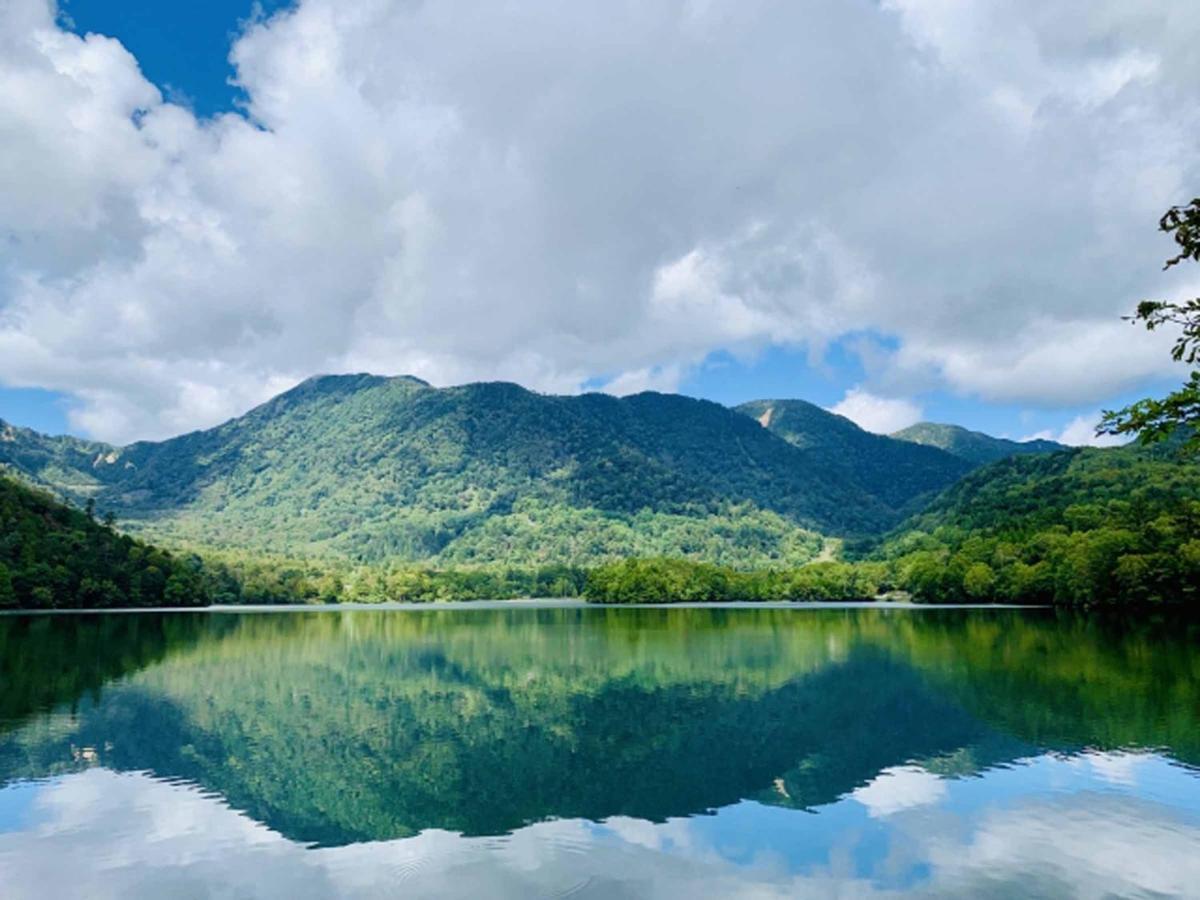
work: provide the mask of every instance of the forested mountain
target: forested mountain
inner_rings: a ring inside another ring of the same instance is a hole
[[[705,401],[653,392],[620,399],[606,395],[544,396],[504,382],[437,389],[415,379],[352,375],[316,377],[218,428],[122,448],[0,425],[0,464],[80,505],[90,501],[136,533],[174,545],[229,552],[267,553],[280,559],[317,556],[345,563],[419,563],[436,567],[590,565],[635,557],[688,559],[737,568],[794,567],[830,553],[827,537],[869,538],[893,530],[883,552],[889,569],[823,568],[753,591],[794,595],[860,593],[872,585],[905,587],[930,600],[957,597],[1075,599],[1102,595],[1114,585],[1152,597],[1170,594],[1197,551],[1193,504],[1200,496],[1196,466],[1176,460],[1173,449],[1028,453],[1058,446],[1048,442],[1021,445],[946,426],[917,426],[902,435],[945,443],[952,451],[867,433],[848,420],[800,400],[758,400],[733,410]],[[321,592],[341,593],[351,572],[344,565]],[[972,471],[983,455],[1010,452],[1018,455]]]
[[[349,375],[313,378],[225,425],[160,442],[143,442],[120,448],[4,427],[0,463],[77,501],[90,497],[132,529],[175,542],[371,560],[423,560],[441,564],[591,562],[637,554],[702,558],[734,565],[805,562],[821,551],[820,535],[860,535],[883,532],[969,468],[948,454],[868,434],[842,418],[820,412],[802,444],[716,403],[651,392],[619,399],[608,395],[545,396],[508,383],[488,383],[436,389],[414,378]]]
[[[1002,600],[1080,603],[1190,599],[1200,584],[1200,466],[1178,454],[1180,441],[1153,449],[1079,450],[1012,456],[982,467],[940,449],[866,433],[848,420],[801,401],[756,401],[733,410],[704,401],[653,392],[621,399],[605,395],[545,396],[502,382],[437,389],[415,379],[357,375],[314,378],[216,429],[121,448],[0,425],[0,464],[159,542],[209,551],[209,567],[179,561],[9,480],[0,496],[0,603],[45,606],[180,603],[186,596],[242,600],[421,598],[580,592],[587,566],[625,561],[593,572],[587,592],[598,599],[757,599],[862,597],[899,587],[925,600]],[[829,537],[854,537],[854,553],[873,555],[862,563],[840,563]]]
[[[1065,445],[1053,441],[1041,439],[1018,441],[995,437],[955,425],[921,422],[892,434],[892,438],[921,445],[938,448],[976,465],[982,465],[1015,455],[1050,453],[1070,449]]]
[[[921,446],[865,431],[849,419],[802,400],[754,400],[735,408],[800,450],[805,466],[827,473],[872,495],[883,497],[893,507],[913,512],[924,502],[969,471],[972,465],[940,449]]]
[[[1180,442],[1159,448],[1088,449],[1012,457],[974,471],[893,532],[857,562],[826,561],[791,569],[776,568],[742,572],[701,562],[663,559],[628,559],[591,569],[584,594],[591,599],[610,603],[747,600],[864,600],[899,588],[921,601],[1043,603],[1071,606],[1200,603],[1200,464],[1178,453]]]
[[[0,465],[18,474],[23,480],[47,488],[81,503],[103,489],[104,481],[100,476],[107,466],[114,464],[119,454],[116,448],[105,443],[84,440],[69,436],[48,436],[29,429],[13,425],[0,419]]]
[[[12,478],[0,475],[0,608],[26,608],[197,605],[207,601],[198,568],[167,553],[114,531],[109,525],[96,522],[89,513],[67,507],[41,491],[19,484]]]
[[[891,562],[901,585],[927,600],[979,599],[1069,604],[1200,601],[1200,463],[1178,454],[1178,447],[1170,444],[1156,448],[1082,449],[1048,455],[1014,456],[973,472],[936,499],[926,510],[904,523],[884,544],[881,557]]]

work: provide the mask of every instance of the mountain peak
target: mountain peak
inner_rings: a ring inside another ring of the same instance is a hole
[[[299,383],[292,390],[303,388],[307,390],[333,391],[334,392],[365,387],[370,387],[390,382],[410,384],[423,387],[431,387],[429,383],[415,376],[405,374],[393,376],[383,376],[365,372],[357,373],[324,373],[310,376]]]
[[[895,508],[910,509],[969,470],[970,464],[937,448],[917,446],[866,431],[849,419],[807,401],[791,399],[749,401],[735,410],[755,420],[765,429],[803,452],[804,465],[832,474],[874,496],[880,497]]]
[[[805,447],[813,440],[824,442],[831,431],[849,439],[868,434],[850,419],[832,412],[808,401],[797,399],[764,399],[751,401],[735,407],[736,411],[755,419],[761,425],[776,433],[796,446]]]
[[[123,448],[120,465],[95,465],[100,448],[26,435],[0,446],[0,461],[73,497],[89,497],[159,538],[230,547],[444,563],[597,561],[634,553],[661,555],[699,554],[732,564],[804,561],[821,549],[815,534],[852,535],[882,532],[908,515],[923,498],[947,486],[970,467],[946,453],[866,433],[848,421],[803,401],[771,401],[770,429],[719,403],[652,391],[622,398],[598,394],[547,396],[508,382],[479,383],[436,389],[415,378],[352,373],[314,376],[250,412],[215,428]],[[776,430],[776,420],[806,436],[803,444]]]
[[[892,434],[894,439],[932,447],[936,447],[977,465],[981,465],[1011,456],[1038,453],[1051,453],[1070,448],[1054,441],[1040,439],[1021,441],[999,438],[951,424],[921,422]]]

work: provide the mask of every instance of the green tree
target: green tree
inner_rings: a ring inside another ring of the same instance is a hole
[[[1180,426],[1188,430],[1185,446],[1190,452],[1200,452],[1200,373],[1194,370],[1186,383],[1180,388],[1161,399],[1146,398],[1118,411],[1106,411],[1098,428],[1100,434],[1137,435],[1140,441],[1147,444],[1163,440],[1175,433]],[[1193,366],[1200,358],[1200,297],[1181,302],[1143,301],[1129,319],[1153,331],[1163,326],[1179,328],[1179,334],[1172,350],[1173,359]],[[1163,267],[1168,269],[1186,260],[1200,261],[1200,198],[1194,198],[1189,205],[1171,207],[1160,220],[1159,230],[1172,235],[1179,251]]]
[[[88,512],[63,505],[50,496],[0,475],[0,606],[43,608],[75,606],[89,608],[162,605],[168,577],[176,581],[193,603],[207,602],[206,574],[199,560],[181,560],[95,522]]]
[[[985,562],[977,562],[968,567],[964,575],[963,586],[965,593],[973,599],[984,600],[991,599],[995,584],[995,575],[992,568]]]

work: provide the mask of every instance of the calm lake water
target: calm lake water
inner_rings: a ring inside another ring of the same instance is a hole
[[[1036,610],[516,608],[255,614],[207,613],[0,617],[0,897],[17,898],[628,897],[962,896],[999,897],[1200,896],[1200,630],[1186,624],[1104,620]]]

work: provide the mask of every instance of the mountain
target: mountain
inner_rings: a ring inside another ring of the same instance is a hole
[[[414,378],[360,375],[315,377],[222,426],[163,441],[116,447],[0,426],[0,463],[77,501],[88,498],[119,516],[125,526],[171,542],[369,560],[420,560],[443,564],[575,562],[583,564],[635,554],[703,558],[734,565],[805,562],[823,550],[820,535],[849,536],[878,533],[895,525],[928,495],[949,485],[969,467],[947,453],[874,436],[822,410],[804,447],[740,413],[707,401],[666,394],[546,396],[503,382],[437,389]]]
[[[846,546],[848,555],[859,556],[858,562],[824,561],[799,567],[738,571],[697,561],[630,559],[591,568],[583,593],[588,599],[611,603],[867,599],[900,589],[925,602],[993,602],[1079,606],[1139,606],[1200,603],[1200,464],[1186,454],[1186,434],[1157,447],[1092,448],[1010,457],[972,471],[872,548],[870,540]]]
[[[1065,604],[1200,602],[1200,466],[1171,443],[1153,448],[1076,449],[1053,454],[1014,456],[977,469],[938,497],[924,510],[904,523],[884,542],[880,556],[893,562],[904,587],[925,600],[968,599]]]
[[[973,467],[958,457],[942,450],[867,432],[850,420],[806,401],[792,400],[758,400],[739,405],[736,410],[758,421],[760,425],[798,449],[807,466],[818,471],[835,473],[842,482],[871,495],[880,497],[893,508],[914,512],[921,504],[968,472]]]
[[[117,457],[117,448],[107,444],[65,436],[48,436],[0,420],[0,465],[17,473],[27,481],[79,501],[91,496],[103,489],[104,481],[99,475],[99,470],[114,463]]]
[[[956,425],[922,422],[891,434],[892,438],[921,445],[938,448],[976,465],[982,465],[1015,455],[1050,453],[1070,449],[1065,445],[1050,440],[1038,439],[1020,442],[991,436],[981,432],[972,431]]]
[[[26,608],[194,605],[206,602],[197,570],[167,553],[115,532],[111,527],[98,523],[87,513],[65,506],[41,491],[30,488],[0,474],[0,608]]]

